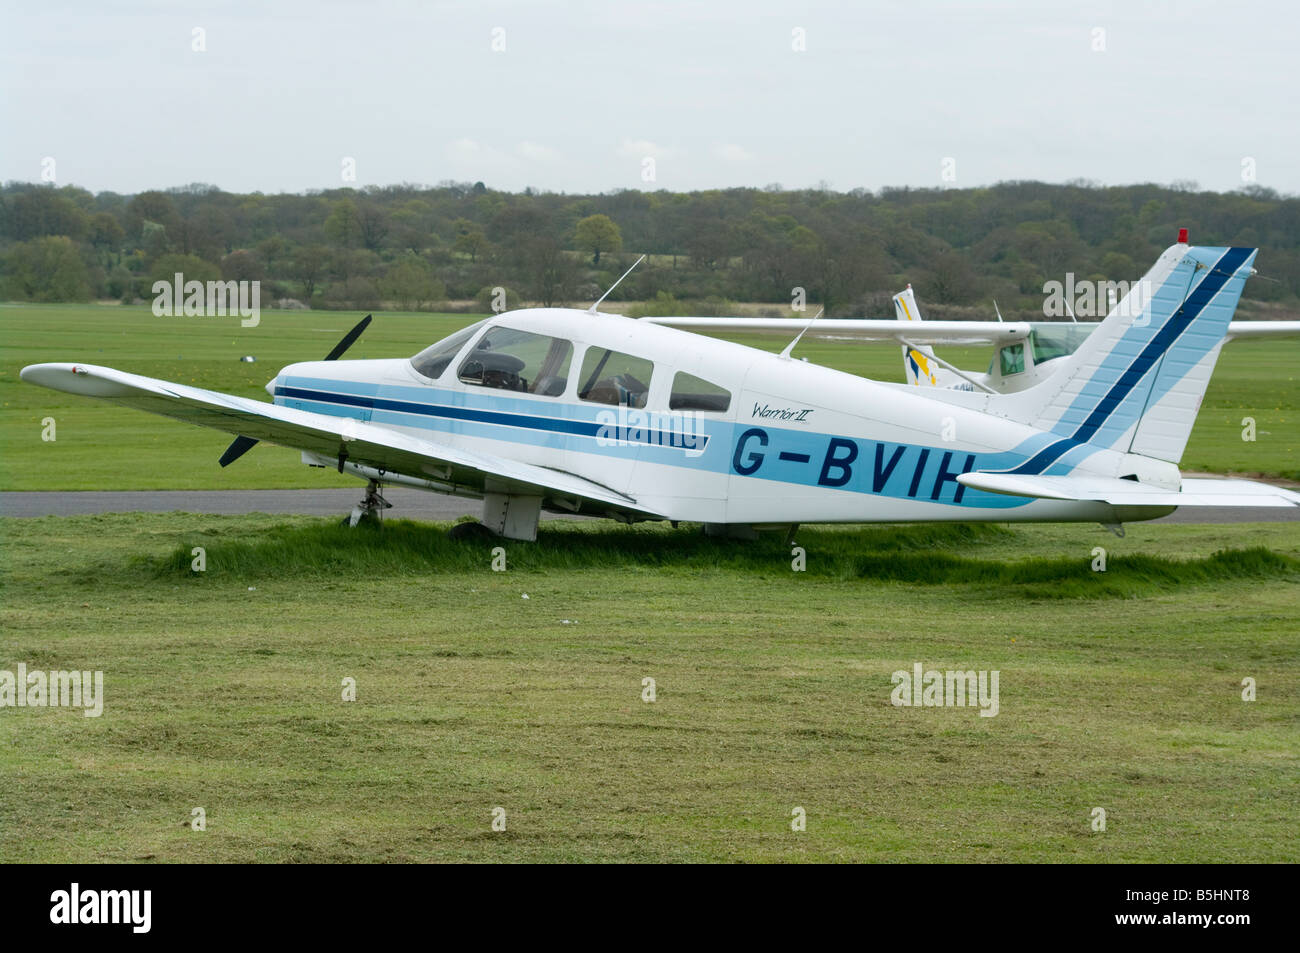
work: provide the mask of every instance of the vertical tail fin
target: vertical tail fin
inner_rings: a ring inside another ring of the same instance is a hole
[[[917,386],[947,387],[952,384],[948,374],[933,360],[935,351],[929,346],[914,346],[902,345],[902,351],[904,370],[904,380],[908,383]],[[911,285],[909,283],[904,291],[892,296],[898,320],[921,322],[921,318]]]
[[[1075,447],[1086,444],[1139,454],[1174,463],[1180,460],[1224,338],[1255,258],[1257,249],[1189,246],[1184,241],[1167,249],[1144,277],[1132,286],[1107,318],[1047,381],[1008,398],[1007,410],[1060,438],[1025,463],[1017,472],[1041,473]]]

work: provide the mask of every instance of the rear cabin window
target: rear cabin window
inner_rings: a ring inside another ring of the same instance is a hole
[[[568,340],[505,327],[495,327],[488,331],[460,365],[459,378],[464,383],[504,390],[546,396],[559,396],[565,391],[574,346]]]
[[[731,398],[730,392],[722,387],[688,373],[678,372],[674,378],[669,401],[669,409],[706,412],[724,412],[728,410]]]
[[[599,347],[590,347],[586,352],[578,378],[578,397],[584,401],[638,408],[646,407],[653,366],[651,361],[636,356]]]

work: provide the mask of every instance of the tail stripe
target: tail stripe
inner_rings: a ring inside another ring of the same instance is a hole
[[[1080,445],[1080,442],[1070,438],[1064,438],[1054,442],[1017,467],[1006,472],[1014,474],[1040,474],[1049,466],[1071,449]]]
[[[1125,371],[1100,400],[1072,435],[1053,443],[1010,472],[1018,474],[1039,474],[1072,448],[1088,441],[1100,428],[1125,398],[1200,314],[1254,250],[1247,248],[1230,248],[1195,288],[1180,308],[1157,332]]]
[[[1113,411],[1182,333],[1186,330],[1250,254],[1251,248],[1231,248],[1192,292],[1179,310],[1159,330],[1130,366],[1098,404],[1073,436],[1075,440],[1086,441],[1097,431]]]

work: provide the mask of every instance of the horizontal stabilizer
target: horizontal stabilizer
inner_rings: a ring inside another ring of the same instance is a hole
[[[1206,506],[1229,507],[1283,507],[1300,505],[1300,493],[1253,481],[1225,479],[1183,479],[1180,492],[1123,479],[1089,475],[1049,476],[974,471],[957,476],[959,482],[973,489],[1006,495],[1055,500],[1104,502],[1115,506]]]
[[[1300,336],[1300,321],[1256,321],[1234,320],[1229,323],[1227,333],[1227,340],[1290,337]]]

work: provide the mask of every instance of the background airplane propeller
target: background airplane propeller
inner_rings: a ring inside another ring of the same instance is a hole
[[[367,315],[343,337],[325,357],[324,361],[331,361],[339,359],[357,340],[372,320],[372,315]],[[258,443],[257,439],[240,435],[235,438],[219,459],[220,466],[225,467],[236,460]]]

